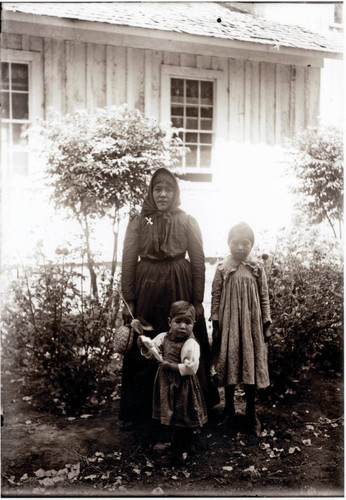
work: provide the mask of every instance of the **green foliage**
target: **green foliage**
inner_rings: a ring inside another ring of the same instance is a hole
[[[108,284],[109,270],[104,269],[100,275],[100,293],[97,299],[83,292],[84,277],[73,265],[65,263],[66,251],[60,249],[57,263],[45,262],[30,268],[24,268],[20,277],[13,282],[8,292],[2,315],[2,333],[3,363],[13,368],[23,368],[28,378],[32,375],[39,381],[38,393],[43,391],[47,398],[47,403],[57,399],[62,406],[73,410],[77,409],[96,391],[102,392],[105,382],[109,376],[108,369],[114,353],[113,339],[119,308],[119,295],[116,288],[110,293]]]
[[[295,149],[294,154],[293,168],[298,180],[294,190],[299,196],[299,207],[307,213],[310,222],[314,224],[324,221],[328,221],[336,237],[335,224],[337,220],[341,233],[341,225],[343,218],[343,133],[337,129],[331,127],[327,128],[309,128],[298,136],[293,143]]]
[[[341,258],[341,249],[339,252],[334,243],[318,239],[317,231],[293,231],[279,237],[275,254],[264,261],[268,277],[273,322],[270,358],[270,371],[274,388],[279,391],[288,385],[292,379],[301,377],[301,371],[314,367],[329,372],[341,372],[343,341],[343,276]]]

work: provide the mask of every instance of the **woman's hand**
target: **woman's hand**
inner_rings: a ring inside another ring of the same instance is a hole
[[[125,325],[130,324],[133,319],[134,315],[135,308],[134,301],[127,301],[127,305],[125,302],[122,312],[122,314],[123,320]]]
[[[266,322],[268,323],[265,323],[263,328],[264,334],[264,338],[265,342],[269,342],[270,339],[272,334],[271,333],[270,324],[271,326],[270,322]]]
[[[198,301],[194,301],[193,304],[195,309],[196,317],[196,321],[200,320],[204,315],[204,309],[202,303],[203,302]]]

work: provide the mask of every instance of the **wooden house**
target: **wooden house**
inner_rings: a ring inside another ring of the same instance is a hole
[[[43,3],[3,3],[2,14],[2,100],[3,178],[14,190],[28,182],[38,163],[28,154],[27,139],[20,133],[38,118],[44,118],[50,106],[64,114],[82,108],[90,109],[124,103],[141,110],[147,115],[183,128],[183,141],[191,149],[184,161],[186,169],[185,201],[200,219],[223,223],[224,219],[217,214],[221,203],[223,208],[242,218],[243,213],[227,202],[239,192],[239,184],[232,181],[242,169],[242,183],[251,173],[241,166],[258,160],[260,146],[266,150],[261,162],[275,161],[276,153],[298,130],[318,123],[319,114],[321,69],[325,60],[342,58],[342,44],[329,37],[298,26],[271,21],[241,10],[241,4],[185,2]],[[256,191],[260,166],[256,169],[251,201]],[[195,202],[198,197],[207,200],[197,210]],[[233,185],[233,195],[223,187]],[[248,158],[249,148],[253,151],[252,158]],[[209,230],[205,222],[204,234]]]

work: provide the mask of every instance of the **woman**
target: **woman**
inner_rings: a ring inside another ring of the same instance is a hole
[[[205,263],[201,233],[196,220],[180,209],[180,192],[176,178],[167,169],[161,168],[153,174],[140,216],[136,215],[131,218],[126,232],[122,260],[122,293],[126,303],[123,314],[125,323],[129,323],[132,315],[137,318],[141,317],[153,326],[152,338],[159,333],[169,331],[168,318],[171,304],[179,299],[193,303],[196,311],[195,336],[201,346],[201,363],[197,374],[200,381],[207,407],[210,408],[218,403],[218,392],[211,384],[209,375],[210,361],[210,353],[202,303],[204,294],[205,272]],[[121,420],[130,425],[137,424],[147,427],[151,420],[153,383],[158,362],[142,358],[135,341],[132,350],[124,357],[120,416]],[[189,260],[185,258],[187,251]]]

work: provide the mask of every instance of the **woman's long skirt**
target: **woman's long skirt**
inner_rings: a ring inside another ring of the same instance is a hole
[[[143,260],[138,263],[136,275],[136,298],[135,317],[144,319],[153,326],[154,332],[144,332],[153,339],[158,333],[169,331],[168,319],[171,303],[178,300],[192,301],[192,275],[189,261],[183,258],[161,261]],[[132,421],[144,426],[150,424],[152,412],[152,397],[154,380],[158,364],[156,360],[148,360],[141,355],[135,340],[129,353],[124,357],[123,364],[122,389],[120,407],[120,419],[124,421]],[[208,411],[219,402],[219,395],[217,389],[212,385],[210,377],[210,351],[206,326],[204,317],[195,322],[194,335],[200,344],[201,352],[200,364],[197,374],[200,384]]]

